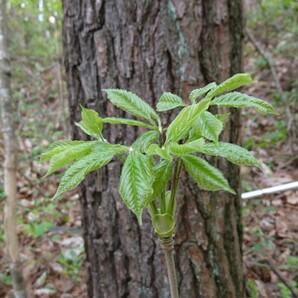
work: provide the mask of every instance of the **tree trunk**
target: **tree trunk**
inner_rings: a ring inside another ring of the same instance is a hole
[[[11,75],[10,60],[7,49],[6,11],[6,0],[0,0],[0,105],[4,142],[4,190],[6,194],[6,200],[4,212],[4,226],[6,247],[10,260],[10,271],[12,279],[14,292],[14,297],[19,298],[26,298],[26,291],[24,283],[18,245],[17,226],[17,213],[16,209],[17,201],[17,188],[16,184],[17,164],[17,140],[15,134],[15,125],[13,117],[13,107],[11,93],[11,86],[10,77]]]
[[[186,98],[191,90],[212,81],[220,82],[231,75],[241,71],[242,37],[242,8],[240,0],[181,1],[119,0],[100,1],[80,0],[63,0],[64,13],[63,32],[64,54],[72,122],[80,120],[80,104],[96,109],[103,116],[125,116],[108,102],[101,89],[108,88],[118,88],[130,90],[154,105],[163,91],[170,91]],[[136,297],[170,297],[164,257],[152,229],[148,214],[143,217],[143,226],[139,227],[135,217],[121,202],[117,189],[120,165],[116,160],[105,168],[90,176],[80,189],[83,218],[83,228],[87,258],[86,262],[88,274],[88,297]],[[181,297],[195,298],[200,297],[244,297],[244,285],[241,244],[242,240],[240,197],[221,192],[210,193],[198,190],[193,181],[184,175],[178,192],[177,225],[175,244],[179,288]],[[112,143],[119,142],[129,146],[139,132],[136,128],[120,126],[110,126],[106,137]],[[237,144],[239,134],[239,113],[231,110],[231,118],[223,138]],[[238,168],[221,160],[217,160],[235,190],[239,187]],[[73,137],[77,139],[83,137],[73,125]]]

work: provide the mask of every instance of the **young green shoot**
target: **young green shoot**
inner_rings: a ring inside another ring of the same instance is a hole
[[[172,297],[178,298],[178,290],[173,258],[173,239],[176,221],[176,195],[182,168],[194,179],[200,189],[211,191],[223,190],[235,194],[228,181],[220,170],[209,163],[203,156],[220,156],[237,165],[247,165],[261,168],[259,161],[247,150],[237,145],[220,141],[220,136],[228,119],[228,114],[212,114],[209,109],[212,106],[239,108],[253,107],[262,114],[274,113],[273,107],[268,103],[262,100],[233,90],[253,82],[249,74],[237,74],[220,84],[211,83],[204,87],[192,91],[189,96],[190,104],[178,96],[169,92],[164,92],[159,99],[156,110],[136,95],[129,91],[117,89],[105,89],[108,98],[115,106],[136,117],[135,120],[123,118],[101,117],[93,110],[82,107],[82,121],[75,124],[94,140],[89,141],[67,140],[57,142],[51,145],[41,157],[41,161],[49,161],[50,165],[46,176],[61,168],[66,168],[54,198],[77,187],[89,173],[105,166],[115,158],[120,156],[123,164],[120,176],[119,192],[124,204],[135,214],[140,225],[142,224],[142,215],[145,209],[149,212],[156,235],[160,238],[166,257]],[[142,127],[147,130],[129,146],[121,144],[112,144],[103,138],[102,132],[106,123],[117,125],[130,125]],[[172,109],[178,109],[177,115],[171,123],[163,123],[158,112],[165,112]]]

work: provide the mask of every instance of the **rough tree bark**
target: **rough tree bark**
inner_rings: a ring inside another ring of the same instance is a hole
[[[7,48],[6,10],[6,0],[0,0],[0,106],[4,140],[4,190],[7,196],[4,211],[4,226],[6,247],[10,260],[10,271],[12,279],[14,292],[13,293],[15,298],[26,298],[26,290],[23,279],[22,268],[18,246],[17,225],[17,213],[16,209],[17,201],[17,188],[16,184],[17,164],[17,139],[15,133],[15,125],[13,117],[13,108],[11,92],[11,83],[10,79],[11,75],[10,60]]]
[[[102,115],[122,115],[120,111],[108,103],[102,89],[107,88],[123,88],[134,92],[152,104],[156,103],[163,91],[171,91],[186,98],[191,90],[212,81],[220,82],[233,74],[241,71],[242,33],[242,11],[241,0],[183,0],[152,1],[148,0],[111,0],[107,1],[75,0],[63,0],[64,16],[63,29],[64,61],[66,70],[72,123],[80,119],[80,104],[96,109]],[[163,256],[150,224],[149,217],[145,215],[143,227],[139,227],[134,217],[121,202],[117,189],[120,164],[114,161],[107,168],[89,176],[86,182],[81,188],[81,199],[83,218],[83,230],[87,257],[86,262],[88,274],[88,295],[93,298],[100,297],[170,297]],[[240,197],[221,192],[211,193],[199,191],[191,180],[184,175],[178,197],[178,221],[175,244],[179,286],[181,297],[195,298],[200,297],[244,297],[244,282],[242,266]],[[120,142],[129,145],[139,132],[133,127],[111,126],[106,137],[112,142]],[[231,110],[231,119],[223,137],[236,144],[239,136],[239,113]],[[238,168],[222,161],[214,161],[220,164],[234,190],[239,188]],[[73,138],[81,138],[80,132],[73,125]]]

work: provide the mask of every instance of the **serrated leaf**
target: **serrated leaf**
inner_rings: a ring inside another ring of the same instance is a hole
[[[142,212],[144,208],[148,203],[149,199],[153,192],[152,185],[154,180],[153,169],[153,165],[152,158],[141,153],[136,151],[132,151],[128,156],[123,166],[121,174],[120,181],[119,192],[125,205],[136,215],[140,224],[141,224],[142,220]]]
[[[97,142],[96,143],[91,153],[81,158],[69,167],[61,179],[59,186],[55,195],[53,198],[54,199],[63,193],[71,190],[78,186],[80,182],[82,182],[86,175],[95,170],[100,168],[104,166],[109,162],[110,162],[115,154],[119,154],[128,150],[125,147],[120,145],[115,145]]]
[[[169,160],[171,160],[171,156],[169,154],[166,149],[160,147],[156,144],[151,144],[147,150],[146,149],[146,154],[149,155],[157,155],[164,159]]]
[[[189,96],[189,100],[190,99],[192,103],[196,103],[196,100],[201,96],[205,94],[217,86],[215,82],[213,82],[201,88],[196,89],[191,92]]]
[[[189,131],[195,120],[201,113],[207,109],[208,109],[210,101],[208,100],[203,100],[196,104],[184,108],[180,112],[169,126],[166,133],[166,142],[173,141],[171,142],[176,142],[185,136]]]
[[[59,153],[65,151],[63,150],[69,149],[82,144],[86,142],[84,141],[77,141],[65,140],[61,140],[53,143],[48,147],[47,151],[42,154],[40,158],[40,162],[43,162],[49,160],[55,155]]]
[[[216,96],[221,93],[231,91],[236,89],[242,86],[253,83],[253,81],[250,75],[245,73],[239,73],[241,74],[237,74],[226,80],[215,88],[210,91],[207,95],[208,98],[211,98]]]
[[[192,155],[183,155],[181,157],[186,170],[189,174],[197,183],[200,188],[210,191],[225,190],[235,195],[235,192],[231,188],[227,180],[223,175],[221,171],[211,165],[206,161],[196,156]]]
[[[145,152],[149,146],[149,145],[155,141],[159,138],[159,133],[156,131],[149,131],[147,132],[146,132],[137,138],[131,146],[136,150],[143,152]]]
[[[49,167],[48,171],[44,177],[48,176],[57,170],[61,168],[70,162],[76,160],[80,159],[81,157],[86,155],[90,153],[96,144],[98,142],[91,141],[87,141],[79,145],[66,148],[65,150],[55,155],[51,158]]]
[[[135,126],[144,127],[151,129],[153,128],[153,127],[143,122],[131,119],[121,118],[109,117],[105,117],[107,118],[102,118],[102,122],[104,123],[117,124],[122,124]]]
[[[210,105],[215,105],[227,107],[242,108],[252,107],[256,108],[257,111],[263,114],[271,113],[275,113],[275,112],[272,105],[265,101],[239,92],[232,92],[215,98],[211,101]]]
[[[160,98],[158,103],[157,106],[157,111],[165,111],[173,109],[180,106],[183,107],[187,105],[183,103],[181,98],[178,96],[169,92],[164,92]]]
[[[152,186],[153,190],[153,194],[151,200],[149,201],[155,200],[165,189],[169,180],[170,180],[172,173],[173,169],[172,162],[167,160],[163,160],[155,166],[154,171],[154,181]]]
[[[75,125],[81,128],[86,134],[96,138],[98,139],[102,139],[102,129],[103,127],[101,119],[96,111],[92,109],[88,109],[84,107],[81,104],[81,110],[82,108],[81,115],[82,119],[79,123],[75,123]]]
[[[261,169],[261,166],[259,161],[247,150],[246,149],[234,144],[222,142],[218,142],[220,143],[206,143],[206,144],[202,146],[202,148],[201,152],[208,155],[215,156],[221,156],[225,158],[231,162],[238,165],[246,165],[255,166]]]
[[[181,155],[188,154],[194,152],[199,152],[204,144],[205,142],[203,138],[201,138],[184,144],[172,143],[169,146],[169,152],[175,155]]]
[[[201,114],[195,122],[194,129],[197,129],[199,134],[206,138],[215,142],[217,142],[219,136],[223,129],[223,125],[222,121],[218,120],[214,115],[207,111],[206,111],[202,113]]]
[[[124,111],[129,113],[137,117],[144,118],[148,120],[148,121],[152,120],[152,117],[156,119],[159,119],[159,117],[150,105],[149,105],[135,94],[131,92],[125,90],[117,89],[106,89],[107,94],[110,101],[116,106]]]
[[[230,115],[230,113],[226,113],[228,114],[218,114],[214,115],[217,119],[221,121],[223,125],[223,130],[227,122]]]
[[[82,182],[86,175],[92,171],[101,167],[108,163],[112,158],[113,156],[105,160],[100,160],[97,155],[94,151],[93,153],[84,157],[76,162],[67,169],[64,175],[61,179],[59,186],[55,195],[53,198],[54,199],[63,193],[71,190],[75,188]]]

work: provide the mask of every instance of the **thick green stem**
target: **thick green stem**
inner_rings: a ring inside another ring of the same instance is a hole
[[[166,213],[166,208],[165,195],[165,191],[163,191],[160,195],[159,199],[160,198],[159,202],[160,208],[160,213],[162,214]]]
[[[168,237],[170,238],[160,238],[161,247],[164,253],[166,262],[168,277],[170,286],[171,296],[173,298],[179,298],[178,284],[177,281],[175,264],[174,259],[174,242],[173,237]]]
[[[148,209],[150,213],[151,217],[152,217],[157,214],[159,213],[158,209],[156,205],[155,201],[153,201],[148,205]]]
[[[172,211],[172,214],[171,214],[174,218],[174,214],[175,198],[177,189],[181,172],[182,166],[182,160],[180,159],[179,158],[176,162],[174,170],[174,172],[172,180],[171,194],[170,201],[168,208],[169,211]]]
[[[165,194],[165,190],[163,190],[159,197],[159,201],[160,213],[162,214],[166,213],[167,209],[166,207]],[[162,129],[160,121],[159,123],[159,133],[160,131],[159,138],[159,146],[162,147],[163,142],[162,133]]]

